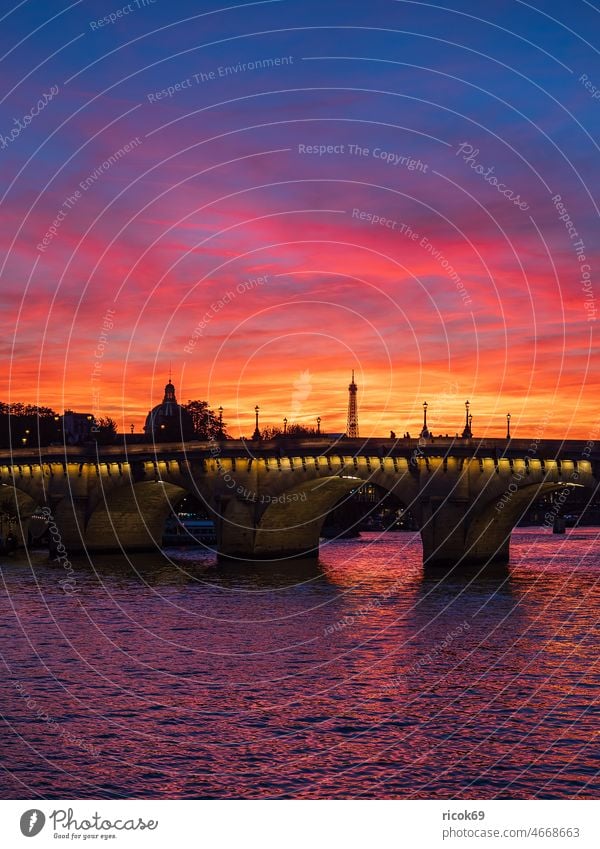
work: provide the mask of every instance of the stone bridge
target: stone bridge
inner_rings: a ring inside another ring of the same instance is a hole
[[[21,537],[26,540],[28,522],[38,506],[50,510],[66,551],[143,550],[160,546],[166,517],[187,492],[201,499],[216,522],[219,557],[266,560],[318,555],[320,529],[329,510],[367,481],[383,494],[392,492],[411,512],[419,524],[425,563],[436,565],[464,563],[508,562],[511,531],[522,514],[538,496],[561,489],[567,497],[573,487],[586,487],[591,495],[600,482],[600,450],[591,442],[535,440],[407,439],[281,439],[265,442],[237,440],[139,445],[125,439],[121,445],[15,450],[0,457],[0,510],[18,515]]]

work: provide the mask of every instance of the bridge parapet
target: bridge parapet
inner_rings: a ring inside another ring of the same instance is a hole
[[[327,456],[331,454],[350,456],[392,456],[435,455],[463,457],[512,457],[524,456],[560,459],[565,458],[600,461],[600,443],[580,440],[534,439],[471,439],[436,437],[429,439],[395,439],[371,438],[367,439],[291,438],[286,437],[265,441],[232,440],[212,441],[195,441],[167,443],[128,443],[126,438],[114,445],[98,446],[94,443],[81,446],[54,445],[37,449],[25,448],[0,451],[0,466],[25,466],[46,463],[81,461],[95,463],[113,460],[117,462],[159,458],[210,458],[243,457],[251,459],[261,457],[278,457]]]

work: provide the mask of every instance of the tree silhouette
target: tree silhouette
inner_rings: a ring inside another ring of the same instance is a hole
[[[112,444],[116,441],[117,433],[117,426],[115,421],[109,417],[97,419],[91,434],[92,438],[100,445],[107,445]]]
[[[307,437],[313,437],[321,435],[317,433],[316,428],[309,426],[305,426],[298,424],[292,424],[287,427],[285,435],[283,429],[277,426],[266,427],[261,432],[261,438],[265,440],[284,437],[296,438]]]
[[[10,403],[0,402],[0,446],[17,448],[22,446],[35,447],[49,444],[60,439],[60,429],[57,423],[55,411],[48,407],[33,405],[27,405],[17,402]]]

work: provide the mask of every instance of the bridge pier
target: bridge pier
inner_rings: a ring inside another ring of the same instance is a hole
[[[215,518],[217,542],[217,555],[219,560],[253,560],[255,544],[255,512],[253,503],[230,496],[221,496],[217,501],[217,509]]]
[[[245,501],[232,497],[224,505],[225,499],[221,501],[221,516],[218,522],[218,553],[220,559],[237,559],[262,561],[288,559],[317,559],[319,554],[319,541],[321,528],[328,513],[337,502],[362,483],[362,479],[351,477],[330,476],[312,479],[282,491],[255,493]]]

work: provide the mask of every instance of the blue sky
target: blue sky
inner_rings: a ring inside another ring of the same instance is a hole
[[[548,406],[554,411],[551,431],[584,434],[594,427],[598,377],[588,363],[595,352],[594,277],[598,261],[598,121],[600,114],[600,27],[598,13],[589,2],[503,3],[331,2],[201,3],[23,2],[2,18],[2,103],[0,107],[3,310],[6,398],[88,408],[91,396],[89,372],[99,320],[111,304],[119,314],[105,355],[100,412],[138,423],[163,389],[166,362],[172,361],[181,395],[225,405],[243,432],[258,400],[275,420],[288,409],[294,381],[307,369],[313,374],[311,396],[302,415],[308,420],[327,411],[333,430],[343,426],[346,374],[353,366],[360,374],[362,417],[374,431],[401,430],[417,416],[423,397],[441,397],[449,384],[478,402],[481,426],[495,433],[509,404],[517,427],[531,428]],[[254,274],[269,274],[269,285],[236,299],[214,317],[192,355],[184,349],[198,321],[219,294]],[[386,160],[383,154],[420,159],[427,170],[411,171]],[[525,212],[483,176],[490,169],[505,190],[525,201]],[[94,171],[99,178],[65,211],[65,202]],[[351,215],[356,208],[397,226],[372,225]],[[301,145],[331,146],[339,151],[322,155],[299,153]],[[55,86],[56,94],[32,117],[37,102]],[[414,241],[401,234],[402,223],[420,236]],[[572,238],[562,213],[579,235]],[[239,71],[220,76],[226,65]]]

